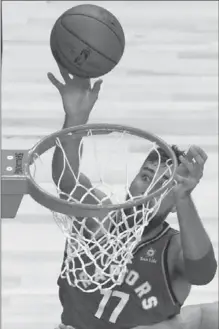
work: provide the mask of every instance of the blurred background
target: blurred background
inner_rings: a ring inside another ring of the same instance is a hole
[[[67,9],[81,3],[92,3],[105,7],[118,17],[124,29],[126,37],[126,47],[124,55],[120,63],[112,72],[105,76],[103,85],[99,99],[92,114],[90,122],[104,122],[125,124],[148,130],[158,135],[168,142],[186,149],[192,144],[199,144],[209,155],[203,180],[193,195],[204,225],[211,238],[218,256],[218,78],[218,1],[212,1],[82,1],[3,1],[3,59],[2,82],[2,149],[29,149],[42,137],[61,128],[64,116],[60,96],[47,79],[47,72],[50,71],[60,78],[55,61],[52,56],[49,45],[50,31],[56,19]],[[15,219],[2,219],[2,329],[44,329],[53,328],[60,320],[61,308],[58,298],[56,281],[60,271],[64,245],[64,239],[58,228],[54,223],[50,211],[35,203],[29,196],[25,196]],[[218,299],[218,286],[217,275],[211,283],[203,287],[194,287],[186,304],[214,301]],[[47,170],[42,167],[40,174],[42,186],[46,189],[52,189]],[[177,224],[175,217],[170,217],[169,221],[176,228]],[[133,151],[140,154],[144,151],[137,146]],[[46,164],[50,166],[51,157]]]

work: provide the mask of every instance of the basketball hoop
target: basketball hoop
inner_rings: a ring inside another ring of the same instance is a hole
[[[34,200],[52,211],[54,219],[66,237],[67,243],[67,255],[61,276],[66,278],[69,284],[87,292],[91,292],[100,289],[111,289],[122,282],[128,265],[132,261],[133,251],[141,239],[144,229],[156,214],[163,199],[172,187],[177,166],[177,160],[173,151],[162,139],[148,132],[125,126],[110,124],[88,124],[64,129],[42,139],[28,152],[22,167],[21,175],[16,177],[26,181],[26,191],[22,193],[29,193]],[[63,157],[63,169],[56,187],[54,195],[44,190],[36,180],[38,162],[43,154],[55,146],[61,149]],[[130,191],[130,185],[133,179],[132,175],[136,175],[142,163],[152,151],[157,151],[158,165],[154,177],[143,195],[133,196]],[[81,155],[82,142],[85,148],[84,155],[87,147],[89,155],[88,161],[95,170],[93,179],[87,174],[92,183],[92,190],[83,186],[85,192],[80,200],[74,198],[74,190],[80,186],[79,178],[84,169],[90,169],[83,162]],[[61,142],[67,136],[74,138],[81,138],[79,149],[79,170],[76,176],[72,169]],[[67,194],[61,190],[60,185],[66,166],[70,170],[75,183],[71,192]],[[157,177],[161,163],[161,157],[157,150],[158,146],[163,149],[170,159],[166,163],[166,169],[161,176]],[[92,195],[97,204],[90,204],[84,203],[85,195]],[[168,174],[168,178],[158,189],[154,190],[157,184],[166,172]],[[94,189],[102,190],[106,196],[100,199],[95,195]],[[99,227],[95,232],[91,230],[89,224],[92,220]],[[133,153],[136,145],[142,147],[141,158],[137,153]],[[120,187],[116,186],[111,177],[120,179]],[[107,199],[111,200],[112,204],[105,204]],[[60,195],[65,196],[65,200],[61,199]],[[119,194],[118,189],[123,186]]]

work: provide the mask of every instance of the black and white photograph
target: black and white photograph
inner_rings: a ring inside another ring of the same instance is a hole
[[[218,321],[218,1],[2,1],[1,6],[1,305],[1,329],[218,329]]]

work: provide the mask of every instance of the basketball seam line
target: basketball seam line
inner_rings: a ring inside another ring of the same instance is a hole
[[[92,46],[87,42],[83,40],[74,32],[73,32],[66,27],[62,22],[62,20],[60,20],[60,23],[62,26],[64,28],[71,34],[73,35],[86,45],[90,48],[95,51],[100,55],[103,56],[103,57],[111,62],[116,65],[118,63],[108,57],[106,55],[99,51],[95,48]]]
[[[67,14],[69,15],[64,15],[63,18],[67,16],[82,16],[91,18],[95,20],[96,20],[104,25],[110,29],[117,38],[119,42],[121,47],[123,48],[123,44],[122,44],[121,40],[112,28],[108,25],[102,21],[98,19],[98,18],[83,14]]]
[[[58,43],[55,35],[54,34],[54,38],[56,42],[56,46],[59,50],[62,55],[71,67],[72,64],[71,61],[70,61],[62,51],[62,50]],[[80,71],[84,72],[85,74],[86,76],[87,74],[86,70],[81,69],[83,68],[78,68],[76,65],[76,68]],[[63,64],[61,63],[60,63],[61,65]]]

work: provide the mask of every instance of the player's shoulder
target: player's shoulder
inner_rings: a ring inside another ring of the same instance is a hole
[[[164,223],[169,229],[170,234],[171,232],[171,236],[179,235],[180,231],[169,224],[169,223],[165,221]]]

